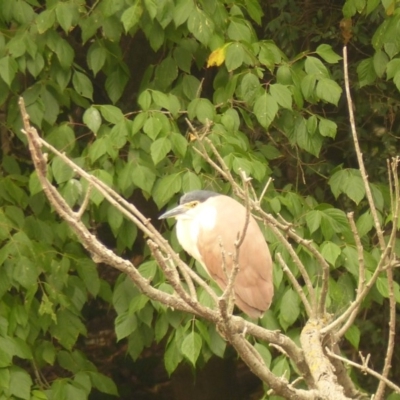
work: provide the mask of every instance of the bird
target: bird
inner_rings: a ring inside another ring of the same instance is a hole
[[[177,220],[176,227],[177,239],[184,250],[201,264],[222,290],[226,288],[234,263],[234,257],[238,254],[238,262],[239,270],[234,282],[235,305],[252,319],[260,318],[270,307],[274,292],[273,283],[273,265],[269,249],[264,237],[254,217],[250,213],[248,223],[244,238],[237,254],[235,244],[243,231],[247,214],[247,208],[231,197],[207,190],[196,190],[184,194],[180,199],[179,205],[161,215],[158,219],[164,219],[173,217]]]

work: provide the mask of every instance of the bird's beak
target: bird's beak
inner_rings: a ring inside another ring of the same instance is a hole
[[[166,212],[160,216],[159,217],[158,219],[164,219],[177,216],[185,213],[188,209],[185,205],[178,205],[178,206]]]

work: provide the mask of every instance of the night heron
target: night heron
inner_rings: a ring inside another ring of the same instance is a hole
[[[230,197],[209,191],[197,190],[183,195],[178,206],[168,211],[158,218],[162,219],[173,217],[177,219],[176,231],[178,240],[184,250],[197,260],[217,283],[222,290],[226,288],[236,252],[235,243],[245,226],[246,216],[246,208],[238,202]],[[270,306],[273,295],[272,271],[273,267],[269,250],[262,233],[255,219],[250,215],[245,237],[240,247],[238,260],[239,270],[234,283],[235,304],[244,312],[252,318],[259,318]]]

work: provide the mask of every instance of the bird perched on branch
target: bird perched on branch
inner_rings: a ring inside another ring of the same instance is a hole
[[[184,250],[197,260],[217,283],[222,290],[226,289],[232,269],[238,264],[239,269],[234,281],[235,304],[244,312],[252,318],[259,318],[270,306],[273,295],[272,271],[273,267],[269,250],[262,233],[255,219],[250,215],[246,225],[247,209],[231,197],[219,194],[211,191],[197,190],[188,193],[181,197],[179,205],[160,216],[160,219],[175,217],[177,221],[176,230],[178,240]],[[241,236],[245,232],[242,243],[238,246]]]

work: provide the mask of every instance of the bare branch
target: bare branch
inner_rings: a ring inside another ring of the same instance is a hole
[[[242,170],[241,175],[244,187],[247,194],[245,203],[245,207],[246,213],[244,225],[241,231],[237,232],[237,239],[234,244],[235,249],[235,253],[233,256],[233,260],[232,269],[228,276],[228,282],[224,291],[220,298],[221,312],[222,316],[225,320],[232,314],[235,294],[234,291],[234,285],[237,275],[240,270],[239,259],[241,247],[245,238],[248,227],[250,220],[250,211],[248,199],[249,198],[248,189],[250,180]],[[222,254],[224,262],[224,251]]]
[[[394,293],[393,270],[389,267],[386,272],[389,296],[389,328],[388,341],[384,365],[382,372],[382,376],[386,379],[389,374],[394,351],[396,328],[396,301]],[[397,169],[399,161],[399,157],[395,157],[389,165],[388,165],[389,179],[391,189],[392,205],[392,211],[393,215],[392,220],[392,231],[387,246],[392,249],[394,246],[395,235],[397,232],[397,224],[399,216],[399,210],[400,194]],[[384,399],[385,391],[386,381],[381,379],[374,397],[378,400]],[[391,254],[388,258],[392,259],[396,255]]]
[[[347,50],[346,44],[343,48],[343,63],[345,87],[348,109],[349,113],[349,117],[354,146],[357,158],[362,179],[364,184],[366,195],[373,219],[381,251],[385,250],[385,243],[378,215],[372,195],[371,189],[369,184],[368,177],[365,167],[361,150],[358,139],[353,109],[353,104],[350,91],[350,87],[348,71]]]
[[[357,229],[354,219],[354,213],[350,211],[347,215],[349,222],[357,248],[359,269],[358,285],[356,298],[363,295],[363,291],[365,286],[366,281],[365,276],[365,266],[364,261],[363,248]],[[353,323],[359,311],[361,305],[360,301],[357,306],[353,310],[342,327],[341,327],[339,331],[335,333],[336,342],[342,337]]]
[[[345,358],[336,354],[329,349],[327,347],[326,351],[329,356],[345,363],[360,370],[364,373],[367,373],[381,381],[382,381],[389,387],[395,391],[395,392],[400,394],[400,387],[396,385],[385,377],[368,367],[368,362],[369,358],[364,359],[364,361],[362,365],[359,364]]]
[[[307,298],[302,288],[283,259],[280,253],[277,253],[276,255],[280,264],[281,264],[283,271],[285,272],[292,284],[299,296],[306,310],[308,316],[310,317],[312,314],[312,310]]]

